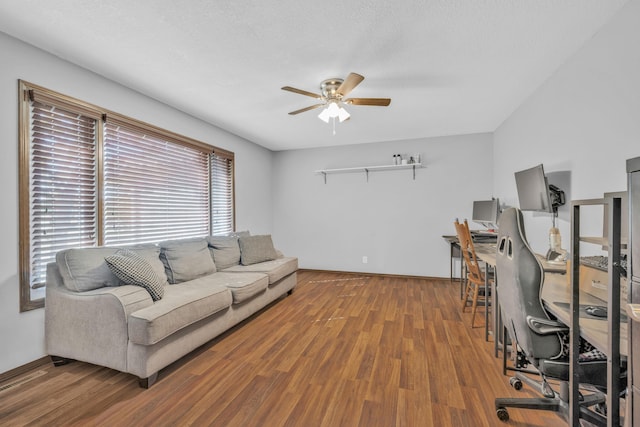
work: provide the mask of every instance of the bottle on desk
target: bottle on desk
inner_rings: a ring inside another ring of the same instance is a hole
[[[561,237],[559,229],[556,227],[552,227],[549,231],[549,249],[546,255],[546,260],[553,263],[564,264],[567,258],[568,252],[562,248]]]

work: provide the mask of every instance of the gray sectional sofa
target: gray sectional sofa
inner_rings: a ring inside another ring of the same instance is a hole
[[[47,266],[45,317],[45,337],[47,351],[56,365],[72,360],[80,360],[139,376],[141,386],[148,387],[156,380],[158,371],[247,318],[281,296],[291,292],[296,285],[297,258],[284,256],[274,249],[270,235],[250,236],[246,233],[239,235],[168,241],[155,245],[143,245],[129,248],[99,247],[63,250],[56,255],[56,262]]]

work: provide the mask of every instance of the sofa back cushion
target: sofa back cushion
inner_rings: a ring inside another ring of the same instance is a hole
[[[237,236],[208,236],[207,240],[209,247],[210,254],[218,270],[222,270],[240,264],[240,250]]]
[[[193,239],[191,240],[177,240],[167,241],[160,243],[160,258],[163,263],[168,280],[170,284],[175,284],[195,279],[216,272],[216,266],[209,252],[206,239]]]
[[[160,259],[160,247],[154,244],[138,244],[140,245],[128,246],[126,248],[136,253],[144,258],[152,267],[154,271],[162,280],[165,285],[168,281],[163,263]]]
[[[66,288],[72,291],[81,292],[92,290],[107,286],[120,286],[122,283],[110,270],[105,261],[105,257],[112,255],[119,249],[112,247],[91,247],[89,248],[78,248],[68,249],[61,251],[56,254],[56,262]]]
[[[272,241],[271,235],[257,235],[255,236],[244,236],[239,238],[239,243],[241,255],[241,261],[242,265],[250,265],[265,261],[275,260],[278,256]]]

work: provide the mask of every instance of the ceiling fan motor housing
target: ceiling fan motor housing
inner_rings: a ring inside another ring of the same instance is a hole
[[[339,78],[328,79],[323,81],[320,86],[323,97],[327,99],[339,99],[343,96],[337,93],[338,88],[340,87],[344,80]]]

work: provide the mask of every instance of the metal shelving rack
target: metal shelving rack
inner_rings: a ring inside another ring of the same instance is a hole
[[[570,368],[569,425],[579,425],[580,412],[579,401],[579,375],[577,370],[579,354],[580,328],[579,324],[580,302],[580,279],[579,275],[580,261],[580,243],[601,244],[603,240],[590,237],[580,237],[580,210],[582,206],[597,205],[603,205],[608,211],[608,239],[607,243],[608,257],[608,320],[607,371],[607,426],[620,426],[620,395],[621,389],[619,380],[620,374],[620,335],[621,305],[620,301],[621,253],[621,198],[615,197],[602,199],[580,200],[572,202],[571,222],[572,226],[571,244],[572,260],[571,268],[570,335]]]

